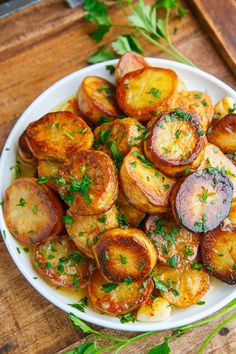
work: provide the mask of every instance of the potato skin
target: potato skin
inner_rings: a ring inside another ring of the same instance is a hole
[[[212,170],[207,169],[203,170],[199,170],[184,178],[178,180],[171,192],[170,200],[173,214],[177,223],[184,226],[184,227],[193,232],[203,232],[205,233],[217,227],[229,214],[232,202],[233,192],[233,186],[229,178],[221,173],[217,170]]]
[[[114,163],[108,155],[99,151],[90,150],[88,151],[81,151],[73,158],[64,163],[59,170],[59,176],[63,178],[67,183],[59,185],[59,191],[62,198],[70,207],[72,213],[80,215],[95,215],[109,210],[114,203],[118,192],[118,183]],[[77,183],[82,183],[82,193],[85,188],[88,191],[83,195],[78,190]]]
[[[135,118],[140,121],[149,121],[154,116],[161,112],[167,111],[177,90],[178,82],[178,77],[172,70],[168,69],[153,67],[147,67],[140,70],[126,74],[120,81],[117,86],[116,95],[118,103],[127,116]],[[157,87],[159,91],[157,92]]]
[[[144,57],[134,52],[131,51],[126,53],[120,58],[115,70],[115,77],[118,83],[127,73],[128,73],[139,70],[141,69],[149,66],[148,62],[144,59]]]
[[[37,169],[39,177],[45,177],[48,179],[47,184],[49,187],[56,191],[58,191],[58,182],[54,179],[59,177],[58,173],[60,168],[62,164],[61,162],[52,161],[48,160],[39,160]]]
[[[94,268],[94,264],[82,253],[77,248],[67,235],[62,235],[54,237],[50,237],[38,244],[35,249],[34,258],[38,270],[51,282],[57,286],[61,287],[78,289],[83,288],[88,285],[89,278]]]
[[[42,160],[49,159],[53,161],[65,161],[75,154],[82,150],[86,150],[91,148],[93,144],[93,135],[87,124],[80,118],[69,112],[56,112],[48,113],[38,120],[29,124],[26,130],[26,140],[31,150],[35,157]]]
[[[99,214],[100,215],[82,216],[71,213],[70,208],[67,212],[67,216],[68,215],[72,217],[73,223],[65,225],[68,233],[70,237],[74,242],[78,248],[90,258],[94,258],[92,250],[92,245],[95,243],[98,236],[102,231],[107,230],[118,227],[118,214],[115,204],[107,212]]]
[[[18,143],[18,147],[17,154],[18,152],[18,157],[20,161],[21,162],[27,166],[32,167],[36,166],[37,164],[37,160],[31,151],[27,143],[26,138],[26,132],[24,131],[22,135],[20,137]]]
[[[101,234],[97,242],[93,247],[93,251],[96,262],[102,274],[108,281],[121,282],[130,277],[134,281],[141,281],[148,277],[156,263],[157,257],[155,249],[153,245],[143,232],[141,230],[132,228],[124,229],[118,228],[106,231]]]
[[[161,296],[167,300],[171,304],[181,308],[190,306],[197,303],[208,290],[210,285],[210,280],[209,276],[203,268],[200,270],[191,269],[191,265],[187,265],[186,267],[175,269],[168,267],[158,265],[155,269],[156,278],[164,283],[169,290],[165,292],[161,290]],[[170,284],[169,280],[173,281]],[[179,292],[176,295],[175,291]]]
[[[214,126],[208,131],[207,138],[210,143],[214,144],[220,148],[224,153],[236,152],[236,114],[228,114],[218,122],[214,124]]]
[[[196,116],[191,115],[189,112],[176,109],[165,113],[160,117],[154,118],[150,124],[150,130],[144,143],[144,150],[147,157],[155,166],[158,169],[167,175],[173,177],[184,175],[186,170],[187,169],[195,170],[200,164],[204,154],[204,150],[207,143],[206,137],[203,133]]]
[[[146,213],[139,210],[135,208],[129,203],[124,194],[121,190],[119,190],[118,197],[116,205],[117,206],[119,215],[123,216],[127,222],[129,227],[138,227],[142,220],[145,218],[146,214]]]
[[[89,121],[95,124],[100,120],[101,116],[104,116],[110,119],[114,119],[122,115],[122,113],[119,108],[116,102],[115,97],[115,90],[114,86],[108,81],[100,77],[93,76],[89,76],[84,78],[81,84],[77,93],[77,96],[79,108],[83,115],[86,116]]]
[[[152,166],[152,164],[143,162],[138,156],[144,156],[141,151],[136,148],[132,148],[131,150],[124,159],[120,172],[120,178],[121,188],[130,204],[139,210],[152,214],[161,212],[165,212],[170,209],[169,200],[170,193],[172,188],[175,183],[174,179],[167,177]],[[136,156],[137,153],[141,155]]]
[[[224,231],[219,227],[205,235],[201,243],[201,253],[203,262],[205,266],[209,273],[213,275],[217,278],[231,285],[236,284],[236,270],[235,266],[236,262],[236,225],[230,230]]]
[[[133,282],[127,286],[125,283],[119,283],[115,289],[110,292],[106,292],[102,290],[104,288],[101,286],[108,284],[107,281],[101,274],[97,269],[91,276],[88,286],[89,297],[91,301],[93,306],[100,311],[114,315],[124,314],[136,308],[148,299],[153,289],[153,283],[152,279],[148,279],[146,283],[140,282]]]
[[[64,212],[60,201],[54,193],[45,185],[39,185],[36,179],[32,178],[21,178],[12,182],[5,192],[4,203],[4,217],[9,231],[20,241],[25,244],[31,245],[32,244],[36,244],[48,236],[56,235],[62,231],[63,225],[63,216]]]
[[[123,157],[130,151],[132,145],[137,145],[137,146],[141,145],[142,141],[141,134],[145,131],[145,127],[141,125],[136,119],[132,118],[125,118],[123,119],[117,119],[111,122],[105,123],[97,127],[94,131],[95,142],[94,144],[95,148],[108,154],[112,157],[112,153],[109,147],[109,143],[116,142],[117,149]],[[107,139],[103,138],[106,134],[109,135]]]
[[[170,266],[170,261],[174,256],[176,260],[176,268],[180,268],[188,264],[193,261],[196,257],[198,252],[199,240],[199,236],[196,234],[189,231],[182,227],[178,226],[171,215],[164,215],[166,216],[161,215],[152,215],[148,217],[145,223],[145,231],[147,235],[153,243],[156,248],[158,261],[160,263],[167,266]]]

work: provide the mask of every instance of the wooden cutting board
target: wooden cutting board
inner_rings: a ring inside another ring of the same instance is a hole
[[[230,67],[236,77],[236,32],[236,0],[189,0],[188,2],[197,16],[199,21],[205,32],[209,35],[216,45],[217,50]]]

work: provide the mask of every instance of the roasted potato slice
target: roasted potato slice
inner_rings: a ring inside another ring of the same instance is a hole
[[[36,246],[34,255],[35,267],[51,282],[57,286],[69,288],[74,288],[79,289],[87,286],[91,274],[94,268],[94,264],[82,253],[81,253],[67,235],[62,235],[54,237],[50,237],[45,240]]]
[[[140,121],[147,121],[157,114],[168,110],[178,86],[178,78],[174,71],[168,69],[153,67],[147,67],[140,70],[126,74],[120,81],[117,88],[116,95],[118,103],[127,116],[136,118]]]
[[[89,121],[90,121],[94,124],[98,123],[101,117],[104,116],[110,119],[114,119],[122,115],[122,113],[119,108],[116,102],[115,97],[115,87],[108,81],[100,77],[93,76],[89,76],[84,78],[81,84],[77,93],[77,96],[79,108],[83,115],[85,115]]]
[[[171,306],[168,301],[160,296],[159,296],[155,298],[150,297],[146,302],[142,303],[137,313],[137,320],[143,322],[158,322],[167,320],[170,317],[171,313]]]
[[[233,198],[236,202],[236,166],[231,162],[229,158],[228,158],[223,154],[219,148],[212,144],[207,144],[202,161],[199,167],[199,169],[209,168],[214,169],[214,168],[218,169],[221,173],[226,175],[231,181],[232,182],[234,187]]]
[[[232,202],[233,192],[233,186],[229,178],[216,169],[206,169],[202,170],[199,170],[188,176],[177,181],[171,193],[170,199],[173,214],[178,224],[182,225],[192,232],[206,232],[212,230],[218,226],[229,214]]]
[[[214,144],[220,148],[224,153],[230,152],[232,153],[236,152],[236,114],[228,114],[213,126],[212,129],[208,130],[207,138],[210,143]]]
[[[163,297],[171,304],[177,307],[187,307],[197,303],[208,290],[210,285],[210,279],[208,274],[203,268],[199,270],[194,269],[189,265],[181,268],[175,269],[168,267],[158,265],[155,269],[154,281],[155,287],[159,289]]]
[[[193,261],[196,257],[198,252],[199,240],[199,236],[196,234],[189,231],[182,227],[179,227],[170,215],[165,216],[157,215],[149,216],[145,223],[145,231],[147,235],[156,247],[157,253],[158,262],[164,265],[171,266],[175,268],[180,268]]]
[[[115,76],[118,83],[127,73],[128,73],[136,71],[144,68],[149,66],[149,65],[143,56],[131,51],[132,52],[127,52],[120,58],[115,70]]]
[[[108,283],[106,279],[102,276],[97,269],[92,275],[89,282],[88,287],[89,297],[94,307],[103,312],[108,313],[113,315],[117,315],[126,313],[136,308],[148,299],[153,289],[153,283],[152,279],[149,279],[144,282],[132,282],[132,280],[128,279],[122,283]]]
[[[27,166],[31,167],[35,167],[37,164],[37,160],[31,151],[27,143],[26,138],[26,132],[24,132],[20,137],[18,143],[18,149],[17,151],[20,162]]]
[[[97,215],[86,216],[74,215],[68,209],[67,214],[69,217],[69,221],[66,225],[66,229],[70,237],[75,243],[78,248],[90,258],[94,258],[92,250],[92,245],[95,243],[100,232],[114,228],[118,227],[118,213],[115,205],[113,205],[110,210],[104,213]]]
[[[124,229],[118,228],[106,231],[101,234],[97,242],[93,247],[93,252],[98,266],[103,276],[109,281],[121,282],[130,277],[134,281],[140,281],[149,276],[157,260],[156,250],[151,242],[141,230],[132,228]]]
[[[209,273],[213,275],[217,278],[229,284],[236,284],[236,225],[231,229],[233,230],[223,231],[220,227],[206,234],[203,239],[201,243],[201,253],[203,262],[205,266]]]
[[[227,114],[236,113],[236,99],[231,97],[226,97],[217,102],[214,108],[214,119],[213,123],[215,123],[219,121],[220,119],[224,118]]]
[[[212,101],[209,95],[205,93],[198,91],[183,91],[181,92],[176,94],[175,98],[172,103],[171,108],[180,108],[185,110],[188,111],[194,115],[198,114],[197,115],[200,121],[203,130],[206,132],[208,127],[212,121],[213,115],[214,110]]]
[[[59,191],[62,198],[70,207],[72,213],[76,215],[95,215],[109,210],[114,203],[118,192],[118,184],[115,167],[113,162],[109,156],[103,152],[90,150],[91,151],[80,151],[74,158],[63,164],[59,170],[59,175],[64,183],[59,184]]]
[[[139,146],[142,142],[142,138],[146,135],[146,130],[144,126],[139,123],[136,119],[132,118],[126,118],[122,119],[118,119],[111,122],[104,123],[95,129],[94,132],[95,141],[94,145],[96,149],[103,151],[107,153],[115,160],[117,153],[124,157],[130,150],[132,146]],[[114,145],[116,145],[115,153],[114,150]]]
[[[149,160],[142,154],[142,151],[135,148],[134,147],[124,159],[120,172],[120,176],[121,188],[127,198],[128,202],[136,208],[144,212],[152,213],[165,212],[169,210],[169,198],[171,190],[175,182],[175,180],[166,176],[153,167]]]
[[[38,165],[38,173],[39,177],[45,177],[47,181],[48,182],[46,182],[49,187],[56,191],[58,191],[58,184],[57,180],[56,180],[59,176],[58,172],[62,164],[61,162],[51,161],[48,159],[46,160],[39,160]]]
[[[30,123],[26,130],[26,140],[32,152],[36,158],[43,160],[48,159],[56,161],[65,161],[78,152],[82,150],[86,150],[91,148],[93,144],[93,135],[87,124],[80,118],[69,112],[65,112],[55,112],[49,113],[33,123]]]
[[[204,154],[204,150],[207,143],[205,135],[198,121],[197,117],[185,111],[178,109],[176,109],[163,114],[161,117],[154,118],[150,124],[150,130],[144,143],[144,150],[147,157],[155,166],[158,169],[167,175],[173,177],[186,174],[186,171],[197,169],[200,164]]]
[[[36,179],[32,178],[21,178],[12,182],[5,192],[4,203],[4,215],[7,226],[10,232],[20,241],[25,244],[35,244],[47,237],[60,233],[63,227],[63,221],[62,221],[64,212],[60,201],[54,193],[45,185],[39,185]]]
[[[230,211],[230,213],[228,217],[229,221],[234,225],[236,225],[236,202],[235,200],[232,204]]]
[[[125,226],[138,227],[143,219],[145,218],[146,213],[139,210],[135,208],[128,202],[123,193],[121,190],[119,190],[118,197],[116,205],[118,210],[118,212],[121,217],[121,221],[126,224]]]

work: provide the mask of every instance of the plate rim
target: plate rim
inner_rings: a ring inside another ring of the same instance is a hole
[[[211,315],[225,306],[236,297],[236,288],[234,291],[209,309],[203,309],[194,315],[190,315],[187,320],[176,320],[173,325],[171,321],[165,323],[165,321],[152,323],[138,322],[140,326],[137,326],[137,322],[124,324],[110,321],[107,317],[103,319],[94,316],[95,312],[91,313],[82,313],[75,309],[72,310],[78,317],[87,322],[107,328],[137,332],[147,332],[155,330],[163,331],[192,323]],[[17,120],[11,130],[7,138],[3,148],[0,160],[0,172],[3,171],[3,163],[7,155],[6,148],[12,139],[14,134],[22,123],[24,118],[38,103],[41,100],[57,87],[57,89],[67,81],[78,75],[84,75],[92,69],[90,68],[97,69],[103,68],[107,65],[112,65],[117,63],[119,59],[114,59],[81,68],[63,77],[55,82],[47,88],[31,102]],[[63,303],[59,300],[54,298],[47,290],[41,287],[38,283],[34,281],[28,270],[24,268],[19,257],[14,257],[13,245],[9,240],[12,236],[8,230],[3,215],[3,210],[1,207],[0,212],[0,227],[2,235],[4,230],[8,236],[6,238],[2,237],[4,242],[12,259],[23,276],[40,295],[59,308],[67,313],[72,312],[70,306]],[[145,57],[151,64],[168,66],[173,70],[181,68],[194,73],[210,81],[214,84],[229,92],[232,97],[236,98],[236,93],[234,89],[221,80],[210,74],[198,68],[194,68],[184,64],[175,61],[150,57]],[[0,180],[0,191],[2,189]]]

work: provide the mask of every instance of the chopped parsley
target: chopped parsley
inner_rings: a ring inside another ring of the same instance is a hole
[[[74,219],[69,215],[64,215],[66,216],[63,216],[64,223],[67,225],[70,225],[74,223]]]
[[[97,219],[100,223],[104,223],[107,219],[107,216],[106,215],[102,213]]]
[[[160,90],[153,87],[152,87],[148,93],[147,91],[147,94],[151,94],[156,98],[161,98],[162,94],[162,92]]]
[[[101,288],[102,291],[106,293],[109,293],[116,289],[119,285],[115,283],[105,283],[107,284],[103,284]]]
[[[179,256],[173,255],[172,257],[168,258],[166,262],[168,263],[166,264],[169,264],[172,268],[176,268],[180,263],[180,261]]]
[[[20,198],[19,203],[15,206],[19,206],[23,207],[28,203],[24,200],[26,199]]]
[[[135,315],[132,313],[128,313],[120,315],[117,317],[119,318],[121,323],[123,323],[134,322],[135,320]]]
[[[124,256],[120,255],[120,260],[122,264],[127,264],[127,258]]]
[[[87,297],[82,297],[84,298],[81,298],[77,304],[69,304],[69,306],[70,306],[77,309],[78,310],[82,312],[85,312],[86,306],[87,308],[88,301]]]

